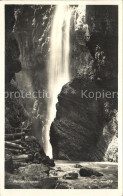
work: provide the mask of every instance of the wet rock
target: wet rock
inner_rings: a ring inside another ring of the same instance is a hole
[[[103,174],[96,171],[90,168],[84,167],[82,167],[79,172],[80,176],[84,177],[88,177],[93,176],[94,177],[95,176],[100,177],[98,176],[103,176]]]
[[[73,172],[69,172],[71,173],[68,173],[63,176],[63,179],[71,179],[71,180],[79,178],[78,177],[78,173]]]
[[[14,168],[13,167],[13,163],[12,156],[8,154],[5,154],[5,171],[11,173],[13,172]]]

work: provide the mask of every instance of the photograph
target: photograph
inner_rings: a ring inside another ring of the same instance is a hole
[[[4,161],[4,189],[10,191],[7,189],[71,189],[88,190],[96,189],[118,191],[119,185],[119,169],[119,158],[121,150],[118,145],[121,140],[121,127],[119,130],[119,100],[118,96],[119,90],[119,65],[122,66],[119,56],[120,37],[119,30],[119,12],[120,8],[117,3],[105,3],[107,2],[96,3],[83,1],[63,2],[47,1],[43,3],[40,1],[30,3],[23,1],[19,4],[18,1],[8,1],[3,4],[4,22],[4,78],[4,130],[2,130],[4,139]]]

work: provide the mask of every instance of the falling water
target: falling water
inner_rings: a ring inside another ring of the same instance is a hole
[[[50,95],[51,98],[48,100],[47,115],[48,122],[46,126],[46,132],[45,150],[46,154],[50,157],[52,157],[52,149],[51,145],[49,141],[49,133],[51,124],[53,121],[56,115],[56,106],[58,94],[60,93],[62,86],[68,82],[70,77],[69,70],[69,55],[70,45],[69,40],[70,32],[70,21],[71,13],[69,7],[70,6],[63,5],[65,6],[60,5],[56,7],[55,13],[54,15],[52,27],[51,32],[50,52],[48,71],[48,91]]]

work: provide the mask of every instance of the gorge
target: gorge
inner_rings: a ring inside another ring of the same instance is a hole
[[[49,188],[48,182],[52,181],[50,189],[56,187],[57,176],[53,180],[45,176],[50,174],[49,167],[53,167],[56,163],[57,168],[52,173],[58,170],[59,165],[64,168],[60,161],[68,161],[74,171],[73,165],[74,161],[82,162],[95,168],[96,166],[89,162],[103,162],[107,165],[107,162],[114,162],[111,164],[117,164],[118,158],[118,118],[117,120],[118,106],[117,93],[118,89],[117,85],[118,81],[118,7],[114,5],[57,5],[6,5],[6,55],[5,59],[6,69],[5,73],[6,81],[6,92],[22,92],[29,96],[16,98],[14,97],[6,97],[5,118],[5,130],[6,138],[15,135],[17,141],[11,141],[18,142],[22,145],[23,156],[29,158],[27,164],[21,164],[25,169],[20,167],[19,172],[27,180],[31,178],[29,173],[36,173],[38,177],[38,170],[42,178],[47,178],[42,183],[41,188],[46,182],[46,188]],[[96,92],[115,93],[115,97],[100,97],[99,99],[82,97],[82,90],[96,94]],[[21,153],[16,149],[12,150],[6,149],[6,156],[11,155],[15,163],[15,153]],[[105,172],[101,163],[97,167],[99,172],[100,166],[105,179]],[[22,136],[25,132],[25,138],[18,136],[18,132]],[[112,169],[116,167],[112,165],[106,168]],[[113,180],[118,173],[114,171]],[[114,179],[116,184],[110,186],[115,187],[118,185]],[[10,145],[8,139],[6,145]],[[20,161],[20,154],[16,154],[18,155]],[[63,176],[64,172],[60,170]],[[66,170],[71,168],[65,167]],[[40,94],[45,96],[39,96]]]

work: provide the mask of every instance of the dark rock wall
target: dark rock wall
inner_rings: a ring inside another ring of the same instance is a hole
[[[56,118],[52,125],[51,130],[51,141],[53,148],[54,159],[60,159],[79,160],[90,161],[95,157],[91,157],[91,154],[94,150],[103,126],[103,122],[101,120],[103,117],[102,108],[102,104],[98,102],[100,101],[96,101],[93,99],[82,99],[81,96],[81,90],[83,87],[83,90],[89,88],[94,91],[96,92],[97,88],[97,86],[93,83],[90,81],[83,82],[83,80],[79,77],[75,79],[72,82],[67,85],[63,87],[62,91],[59,96],[59,101],[57,105],[57,113]],[[81,85],[77,85],[78,82]]]
[[[29,100],[22,98],[21,94],[21,90],[24,90],[18,80],[19,73],[23,73],[22,77],[27,74],[23,71],[23,66],[24,66],[23,62],[21,58],[21,48],[20,46],[21,42],[19,42],[13,29],[14,25],[16,24],[15,20],[17,20],[17,16],[14,16],[16,10],[18,10],[18,6],[7,5],[5,8],[5,25],[6,29],[5,34],[5,175],[5,188],[32,188],[33,186],[29,181],[34,180],[34,176],[38,171],[39,176],[45,177],[45,181],[42,185],[39,181],[36,186],[34,181],[34,186],[42,188],[42,187],[49,188],[49,184],[45,186],[47,180],[50,185],[55,184],[48,180],[48,175],[50,169],[49,167],[55,165],[53,160],[50,159],[45,153],[42,146],[42,136],[41,134],[42,122],[40,118],[37,118],[37,106],[35,101],[34,106],[28,105]],[[24,176],[22,172],[27,173],[28,179],[28,184]],[[19,167],[24,168],[27,167],[25,171],[19,172]],[[26,87],[26,82],[27,78],[25,76],[25,82],[23,77],[21,79]],[[31,77],[33,72],[30,71],[26,73]],[[32,107],[30,113],[29,111],[29,107]],[[18,182],[14,184],[16,178]],[[24,24],[21,20],[21,25]],[[29,173],[32,175],[29,178]],[[38,139],[36,138],[38,134]],[[23,187],[24,183],[26,185]],[[22,46],[25,48],[25,45]],[[39,167],[40,173],[38,170]],[[47,175],[45,172],[46,169]]]
[[[15,22],[13,30],[20,49],[20,60],[22,64],[22,71],[17,74],[16,75],[16,80],[20,89],[23,89],[27,92],[31,90],[31,92],[37,91],[35,92],[46,90],[47,86],[47,57],[49,53],[50,30],[51,26],[52,12],[54,8],[53,7],[48,5],[40,6],[28,6],[23,5],[25,6],[16,6],[15,13]],[[44,114],[45,119],[47,99],[43,98],[39,98],[41,99],[35,98],[39,100],[40,110],[40,114]],[[32,99],[28,100],[27,106],[27,110],[32,107],[35,100],[34,96]]]
[[[116,81],[117,83],[118,71],[118,6],[114,5],[114,6],[107,5],[109,6],[89,6],[88,4],[87,9],[87,15],[86,20],[89,26],[89,29],[91,36],[90,42],[87,45],[92,55],[93,56],[94,56],[95,50],[95,46],[99,43],[101,47],[105,54],[105,55],[108,59],[109,62],[113,64],[113,75],[116,79],[115,83]]]
[[[5,70],[5,75],[6,83],[9,83],[13,77],[14,79],[15,77],[15,73],[19,72],[21,69],[21,64],[19,60],[18,60],[20,53],[19,49],[18,44],[12,32],[15,20],[14,17],[14,6],[10,5],[12,6],[6,6],[5,19],[5,30],[6,28],[5,35],[5,65],[6,63]]]
[[[28,125],[28,124],[32,123],[32,135],[36,136],[40,140],[40,144],[42,144],[42,119],[44,122],[46,115],[46,106],[47,102],[46,97],[43,93],[47,92],[47,57],[49,54],[49,47],[51,22],[54,6],[44,5],[45,6],[16,5],[12,6],[8,5],[6,8],[6,92],[11,92],[12,89],[14,93],[20,93],[21,96],[17,99],[13,95],[11,99],[9,98],[6,99],[6,126],[9,127],[9,121],[11,121],[11,126],[15,125],[15,127],[21,127],[23,123]],[[32,93],[36,92],[35,94],[29,97],[22,97],[27,94]],[[35,102],[37,105],[35,114],[33,115],[35,108]],[[39,90],[41,98],[38,97]],[[13,115],[10,114],[13,113]]]
[[[105,89],[93,81],[88,79],[83,79],[82,75],[78,75],[68,84],[64,86],[58,98],[56,118],[52,124],[50,136],[53,149],[53,153],[54,159],[80,160],[85,161],[101,161],[105,160],[112,161],[117,161],[117,130],[118,132],[117,123],[117,97],[114,99],[110,99],[102,98],[95,100],[95,98],[88,98],[88,94],[86,93],[87,99],[86,97],[82,98],[82,90],[84,91],[96,93],[97,91],[101,92]],[[107,92],[106,88],[104,92]]]
[[[22,70],[22,66],[20,60],[19,62],[19,57],[20,53],[18,43],[15,37],[13,32],[13,28],[15,20],[14,15],[14,6],[12,5],[5,7],[5,30],[6,28],[5,35],[5,85],[5,93],[6,91],[5,98],[6,96],[5,103],[5,122],[6,132],[8,132],[10,127],[20,127],[22,121],[26,121],[28,118],[28,114],[25,109],[23,100],[21,98],[17,98],[17,100],[12,93],[19,93],[19,89],[17,87],[15,79],[15,74]]]

